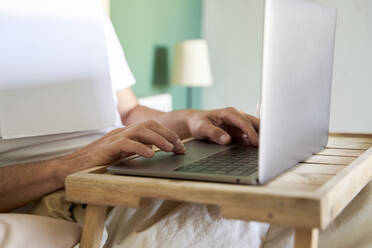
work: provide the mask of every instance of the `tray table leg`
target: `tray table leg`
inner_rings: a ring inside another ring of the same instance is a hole
[[[82,235],[80,243],[80,248],[99,248],[101,245],[103,231],[105,219],[106,218],[107,206],[103,206],[95,205],[88,204],[85,215],[83,228]]]
[[[295,233],[295,248],[317,248],[318,246],[319,233],[319,229],[317,228],[308,228],[310,229],[302,228],[296,228]]]

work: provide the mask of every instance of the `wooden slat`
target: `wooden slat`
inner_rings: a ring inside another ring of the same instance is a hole
[[[84,225],[82,233],[81,241],[80,246],[82,248],[97,248],[101,247],[101,243],[104,225],[106,214],[107,206],[88,205],[86,211],[84,221]]]
[[[338,149],[326,148],[324,149],[315,155],[321,155],[336,156],[353,157],[359,157],[363,152],[364,154],[365,150],[347,149]]]
[[[342,165],[322,164],[300,163],[295,169],[298,173],[318,174],[334,175],[341,171],[341,170],[345,168],[346,167]]]
[[[295,242],[294,247],[297,248],[316,248],[318,247],[319,233],[319,229],[316,228],[310,229],[296,228],[295,233]]]
[[[341,171],[319,189],[318,194],[321,198],[322,212],[322,228],[326,228],[329,223],[341,213],[341,212],[372,178],[372,148],[371,148],[358,158],[351,164]]]
[[[271,188],[275,188],[279,190],[294,190],[306,192],[314,192],[319,189],[320,186],[322,185],[318,184],[309,184],[299,183],[289,182],[277,181],[275,180],[270,182],[265,186],[267,186]]]
[[[357,137],[353,138],[345,137],[331,137],[330,139],[329,137],[329,142],[334,143],[354,143],[367,144],[372,145],[372,139],[366,138]]]
[[[328,141],[336,143],[336,142],[343,143],[357,143],[368,144],[372,145],[372,138],[364,137],[349,137],[331,136],[333,137],[329,137]]]
[[[320,164],[300,163],[290,170],[284,173],[273,180],[267,184],[267,186],[285,190],[290,189],[302,190],[309,191],[314,191],[318,189],[323,184],[340,171],[345,167],[343,166],[327,164]]]
[[[104,182],[93,178],[97,176],[93,174],[86,174],[82,173],[79,175],[85,175],[94,180],[89,180],[89,182],[82,180],[74,180],[69,177],[66,180],[66,197],[68,201],[80,203],[87,203],[97,205],[103,205],[109,202],[111,206],[125,206],[134,208],[138,208],[145,207],[149,205],[149,199],[137,196],[133,194],[122,194],[122,192],[113,190],[114,191],[107,192],[104,186]],[[73,180],[73,183],[70,181]]]
[[[329,135],[329,139],[335,139],[333,138],[343,139],[348,142],[365,143],[371,143],[372,145],[372,134],[368,134],[348,133],[330,133]]]
[[[283,173],[265,185],[271,187],[276,187],[282,189],[294,189],[299,190],[314,191],[318,189],[320,185],[324,184],[328,180],[337,173],[345,167],[343,166],[327,164],[318,164],[300,163],[289,170]]]
[[[288,208],[284,208],[272,211],[274,209],[263,206],[258,208],[254,207],[252,208],[248,207],[242,208],[242,207],[227,205],[229,206],[222,205],[221,210],[221,215],[226,218],[244,220],[254,220],[263,222],[267,222],[276,224],[296,226],[299,225],[302,227],[313,227],[319,225],[319,221],[317,217],[313,217],[318,215],[318,208],[317,203],[313,202],[303,202],[304,206],[309,207],[307,206],[312,205],[312,210],[306,210],[308,215],[303,216],[299,217],[296,213],[292,214],[287,211],[293,211]]]
[[[368,138],[372,138],[372,133],[329,133],[329,137],[357,137]]]
[[[273,182],[276,183],[286,182],[287,183],[306,184],[317,185],[321,185],[330,179],[333,175],[326,174],[310,173],[303,173],[296,171],[292,171],[284,173],[276,178]]]
[[[353,143],[343,142],[331,141],[327,144],[326,148],[347,149],[368,150],[371,146],[371,144],[363,143]]]
[[[314,155],[305,161],[305,163],[324,164],[343,165],[348,165],[352,162],[353,162],[355,158],[351,157],[333,156],[315,155]]]

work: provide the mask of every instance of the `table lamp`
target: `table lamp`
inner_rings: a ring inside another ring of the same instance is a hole
[[[187,86],[187,108],[192,108],[192,87],[204,87],[211,86],[213,82],[212,78],[208,48],[206,40],[200,39],[195,39],[193,40],[187,40],[182,42],[176,43],[174,50],[174,61],[172,73],[172,84],[176,85]]]

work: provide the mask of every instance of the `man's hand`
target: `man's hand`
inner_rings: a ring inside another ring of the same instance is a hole
[[[101,138],[76,152],[73,156],[79,155],[85,157],[84,159],[89,163],[89,167],[100,165],[105,165],[113,162],[121,158],[129,156],[134,154],[138,154],[144,157],[151,157],[155,154],[150,145],[154,145],[166,152],[181,153],[185,153],[185,148],[177,134],[173,131],[153,120],[149,120],[138,124],[132,125],[122,128],[115,129]]]
[[[144,121],[144,122],[113,130],[101,138],[73,153],[60,157],[48,160],[2,167],[0,169],[0,198],[8,201],[0,201],[0,212],[4,212],[12,210],[64,186],[65,179],[69,174],[96,166],[109,164],[123,157],[129,156],[133,154],[138,154],[145,157],[150,157],[155,154],[150,145],[155,145],[162,150],[167,152],[184,153],[185,149],[177,134],[173,131],[155,121]]]
[[[208,139],[219,144],[228,144],[232,138],[238,138],[245,137],[244,141],[248,141],[253,145],[258,145],[259,119],[253,116],[244,113],[233,108],[226,108],[209,111],[191,110],[180,110],[169,112],[163,112],[139,105],[137,100],[131,88],[121,90],[118,94],[119,103],[118,110],[124,125],[128,125],[137,123],[151,119],[156,120],[178,134],[182,138],[186,138],[192,136],[198,139]]]
[[[258,118],[239,111],[237,109],[229,107],[227,108],[207,111],[195,110],[190,110],[185,118],[189,128],[190,134],[197,139],[207,139],[217,143],[225,145],[229,143],[232,138],[247,138],[251,145],[258,146],[259,140],[258,134],[260,122]]]

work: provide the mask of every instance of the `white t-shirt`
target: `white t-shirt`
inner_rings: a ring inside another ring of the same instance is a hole
[[[104,130],[100,130],[52,135],[4,140],[0,136],[0,166],[35,161],[40,161],[64,155],[72,152],[84,146],[101,137],[106,133],[115,128],[122,126],[119,114],[116,111],[116,121],[114,126]],[[135,83],[135,80],[125,58],[125,55],[115,31],[111,22],[106,15],[104,27],[110,71],[110,75],[115,103],[117,103],[116,92],[119,90],[129,87]]]

